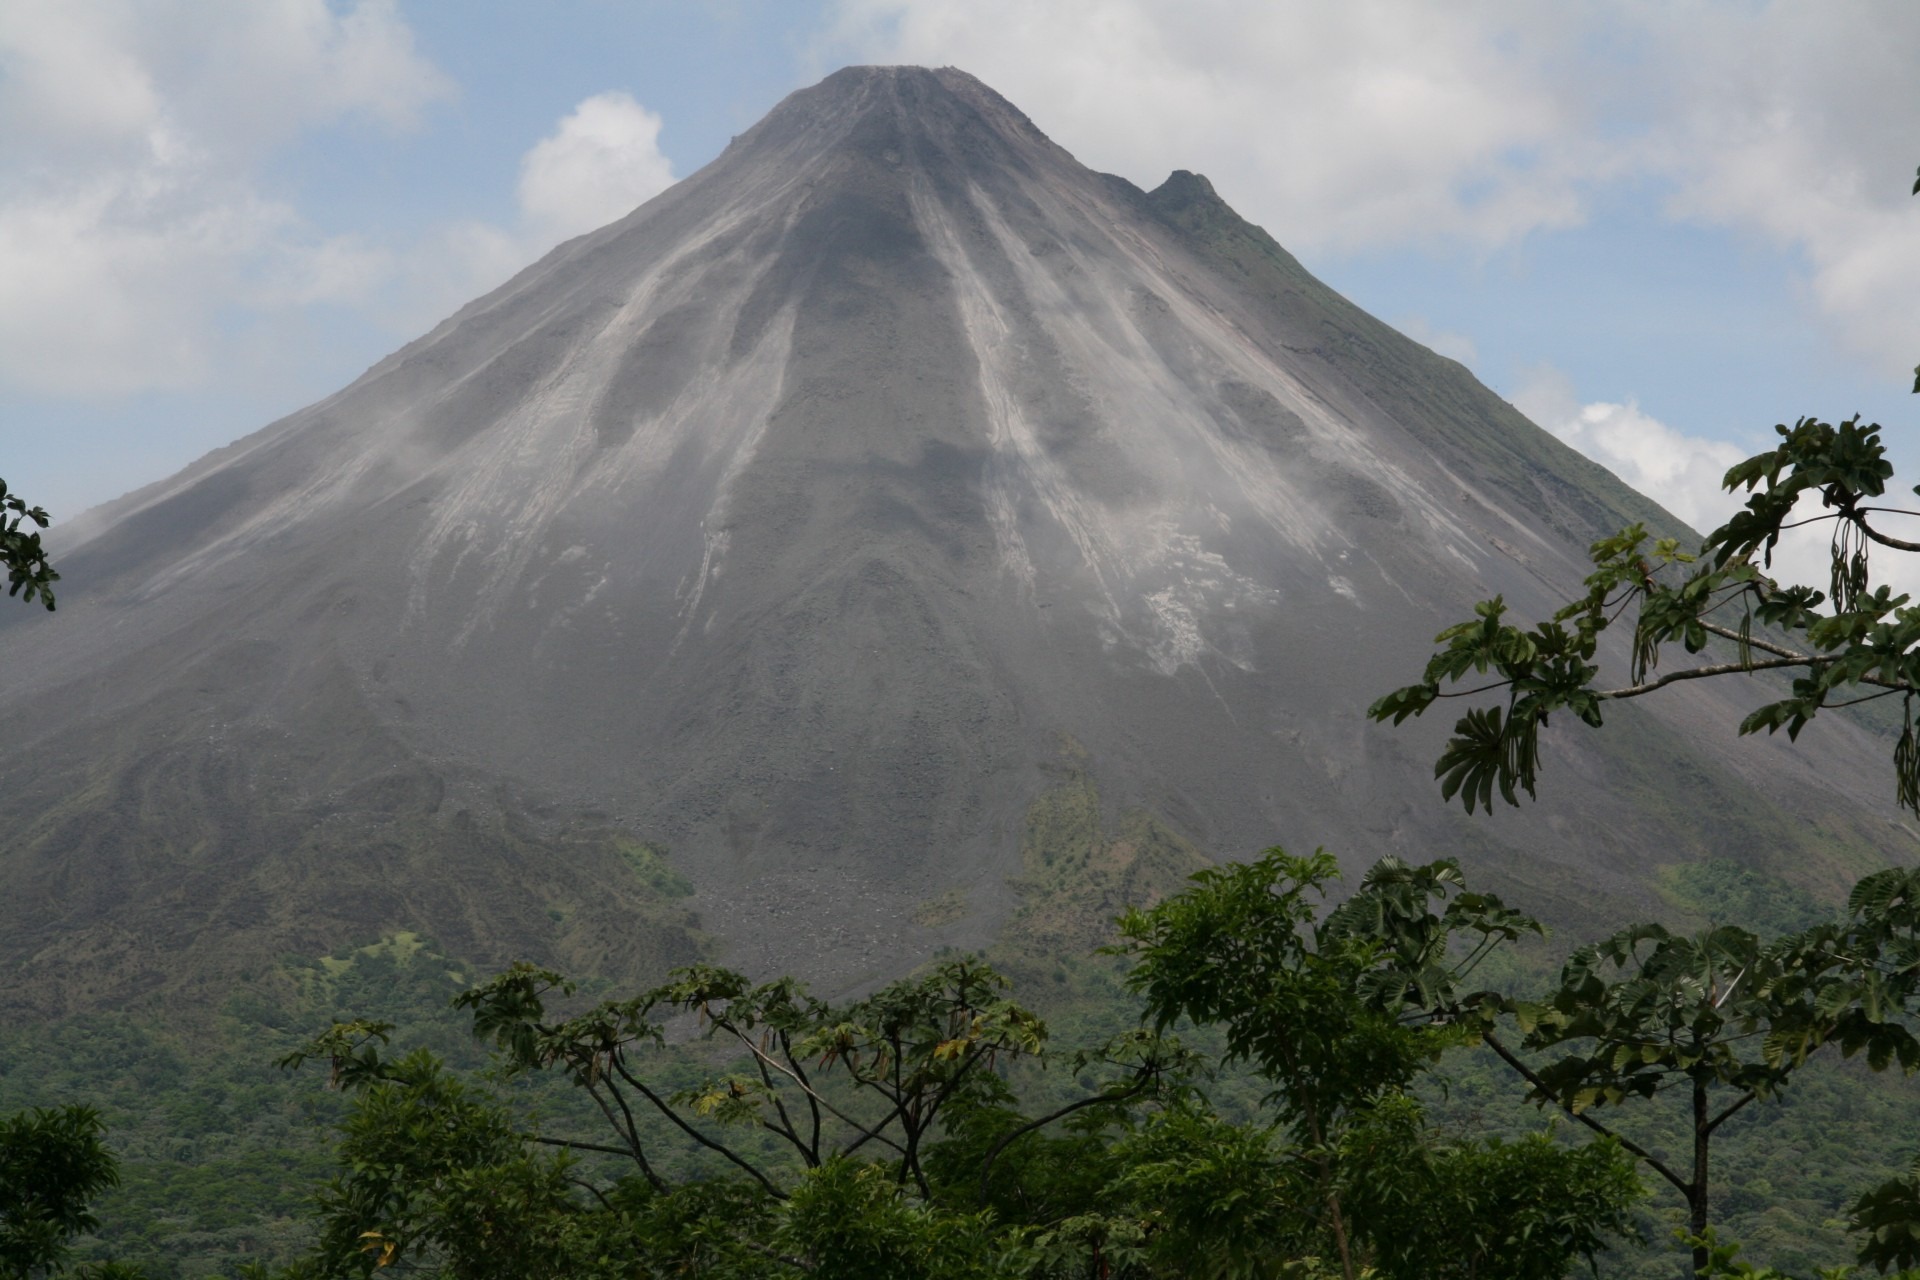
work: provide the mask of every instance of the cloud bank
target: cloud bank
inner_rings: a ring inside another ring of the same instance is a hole
[[[1532,370],[1511,398],[1514,405],[1535,423],[1604,466],[1636,490],[1647,495],[1698,531],[1711,531],[1742,505],[1742,499],[1724,491],[1720,484],[1727,470],[1751,451],[1727,442],[1689,436],[1643,412],[1636,403],[1578,402],[1570,379],[1549,365]]]
[[[1329,254],[1426,244],[1491,249],[1586,220],[1609,193],[1655,184],[1671,217],[1735,230],[1796,253],[1805,264],[1808,298],[1838,338],[1892,377],[1920,358],[1920,217],[1907,196],[1920,120],[1911,69],[1920,64],[1920,7],[1898,0],[1863,0],[1843,6],[1723,0],[1674,5],[1492,0],[1058,0],[840,0],[828,50],[860,60],[958,65],[983,77],[1090,164],[1150,183],[1177,166],[1205,171],[1228,200],[1291,247]]]
[[[356,116],[393,130],[411,128],[425,108],[452,92],[444,77],[418,56],[391,3],[368,0],[341,14],[317,0],[201,0],[22,0],[0,8],[0,135],[8,138],[9,181],[0,205],[0,380],[42,394],[89,396],[195,384],[208,374],[219,312],[228,307],[275,308],[352,298],[364,292],[383,269],[379,255],[348,237],[318,235],[289,204],[262,191],[251,172],[264,155],[306,130]]]
[[[296,347],[304,311],[339,306],[408,336],[499,281],[558,242],[626,212],[674,180],[657,144],[662,120],[622,92],[588,97],[527,153],[520,168],[517,226],[455,223],[403,244],[373,233],[324,233],[266,178],[273,158],[309,134],[358,124],[406,134],[458,90],[420,51],[393,0],[359,0],[343,10],[319,0],[17,0],[0,7],[0,137],[7,138],[7,181],[0,198],[0,390],[84,400],[199,387],[233,364],[240,350],[272,350],[276,324]]]

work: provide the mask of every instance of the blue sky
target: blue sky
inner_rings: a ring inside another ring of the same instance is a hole
[[[1541,422],[1697,523],[1713,522],[1717,472],[1792,415],[1868,413],[1905,438],[1920,402],[1905,395],[1920,348],[1920,202],[1906,196],[1920,153],[1920,6],[1892,0],[1505,3],[1390,0],[627,0],[9,0],[0,10],[0,477],[61,517],[140,485],[329,392],[559,240],[608,220],[703,164],[784,95],[851,61],[952,63],[982,76],[1085,162],[1152,187],[1176,166],[1206,172],[1226,198],[1359,304],[1473,368]]]

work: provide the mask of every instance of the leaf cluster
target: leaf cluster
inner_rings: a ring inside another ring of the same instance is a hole
[[[0,1118],[0,1278],[23,1280],[60,1268],[74,1236],[98,1226],[90,1205],[101,1193],[119,1184],[117,1165],[104,1143],[105,1126],[95,1108],[77,1105],[57,1108],[39,1108]]]
[[[30,603],[38,597],[49,612],[56,608],[52,585],[60,576],[49,563],[39,532],[50,525],[49,514],[39,506],[30,507],[16,494],[10,492],[4,480],[0,480],[0,563],[6,567],[8,575],[8,595]]]
[[[1691,553],[1636,524],[1592,544],[1584,594],[1531,628],[1509,623],[1501,596],[1476,605],[1474,619],[1442,630],[1421,681],[1386,694],[1368,709],[1372,719],[1398,724],[1444,700],[1504,692],[1505,704],[1474,708],[1462,715],[1434,767],[1444,799],[1458,799],[1469,812],[1490,806],[1495,793],[1511,805],[1536,794],[1540,730],[1561,710],[1592,727],[1602,726],[1606,702],[1643,696],[1677,682],[1777,669],[1793,673],[1789,695],[1756,706],[1739,727],[1742,734],[1785,730],[1792,739],[1823,709],[1898,695],[1908,711],[1893,757],[1896,799],[1920,813],[1920,747],[1912,723],[1912,699],[1920,687],[1920,609],[1873,577],[1872,548],[1920,549],[1880,528],[1880,515],[1915,513],[1879,504],[1893,473],[1879,427],[1853,418],[1836,425],[1808,417],[1776,428],[1777,447],[1740,462],[1724,475],[1725,488],[1748,493],[1744,506]],[[1819,523],[1833,526],[1827,588],[1781,584],[1768,574],[1780,537],[1789,529]],[[1627,683],[1609,688],[1600,681],[1602,637],[1624,622],[1627,627]],[[1698,662],[1657,675],[1671,647],[1698,656],[1716,639],[1733,647],[1732,661]],[[1819,514],[1800,516],[1817,499]]]

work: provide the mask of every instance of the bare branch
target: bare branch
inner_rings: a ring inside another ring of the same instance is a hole
[[[1737,630],[1702,620],[1701,625],[1709,633],[1739,643],[1745,643],[1748,647],[1782,657],[1810,663],[1817,660],[1817,655],[1802,653],[1760,638],[1750,636],[1744,637]]]
[[[1577,1111],[1559,1099],[1542,1078],[1509,1050],[1492,1033],[1485,1033],[1482,1040],[1544,1097],[1551,1101],[1570,1117],[1604,1136],[1612,1138],[1623,1148],[1641,1160],[1686,1196],[1691,1197],[1691,1184],[1643,1147],[1581,1111]]]
[[[1758,1097],[1757,1092],[1749,1091],[1706,1125],[1705,1132],[1709,1135],[1728,1119]]]
[[[1873,541],[1893,549],[1912,552],[1920,551],[1920,543],[1895,538],[1881,533],[1874,529],[1863,519],[1855,516],[1853,522],[1863,534]]]
[[[840,1110],[815,1090],[805,1076],[796,1067],[792,1068],[766,1053],[757,1046],[748,1041],[748,1049],[767,1066],[793,1080],[805,1093],[812,1105],[825,1110],[861,1134],[860,1140],[847,1149],[849,1153],[867,1140],[878,1140],[903,1156],[907,1153],[900,1145],[887,1138],[881,1133],[869,1129]],[[883,1129],[900,1110],[897,1105],[893,1112],[879,1122],[874,1129]],[[816,1141],[818,1121],[815,1117]]]
[[[621,1156],[631,1156],[631,1152],[626,1149],[603,1144],[529,1134],[523,1136],[526,1140],[545,1145],[575,1150],[583,1150]]]
[[[989,1150],[982,1163],[978,1200],[981,1205],[985,1204],[992,1166],[1000,1153],[1015,1140],[1079,1110],[1105,1102],[1122,1102],[1138,1095],[1146,1089],[1151,1081],[1143,1078],[1130,1088],[1118,1094],[1097,1094],[1076,1101],[1018,1127],[1003,1135]]]
[[[1709,665],[1670,673],[1655,680],[1624,688],[1597,692],[1597,696],[1610,699],[1624,699],[1642,695],[1678,681],[1769,669],[1809,665],[1818,659],[1796,657]]]
[[[633,1158],[650,1184],[658,1191],[666,1191],[667,1184],[652,1168],[644,1154],[633,1115],[617,1089],[610,1090],[624,1120],[615,1115],[597,1088],[588,1083],[586,1090],[600,1108],[615,1131],[625,1137],[629,1145],[628,1153]]]
[[[651,1089],[631,1074],[620,1061],[613,1062],[614,1070],[632,1087],[648,1100],[658,1111],[699,1144],[721,1155],[750,1175],[773,1197],[784,1201],[788,1198],[770,1179],[752,1164],[725,1145],[706,1136],[692,1126],[671,1106]]]
[[[584,1189],[595,1197],[607,1212],[613,1212],[613,1206],[604,1194],[596,1187],[583,1179],[568,1176],[567,1181]]]

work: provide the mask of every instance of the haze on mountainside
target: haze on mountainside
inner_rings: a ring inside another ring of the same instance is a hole
[[[529,956],[616,978],[693,957],[708,933],[731,964],[847,986],[893,975],[943,944],[985,944],[1015,907],[1023,858],[1049,854],[1035,804],[1062,787],[1099,788],[1114,911],[1172,846],[1223,856],[1325,845],[1354,867],[1388,854],[1465,857],[1474,880],[1553,918],[1599,922],[1647,909],[1661,865],[1723,855],[1829,893],[1897,846],[1879,746],[1839,725],[1800,747],[1732,739],[1732,693],[1682,689],[1656,709],[1618,708],[1608,734],[1552,738],[1561,760],[1538,806],[1470,826],[1437,801],[1429,738],[1367,726],[1367,702],[1415,673],[1436,630],[1495,592],[1537,617],[1579,581],[1587,541],[1630,520],[1674,521],[1524,419],[1465,372],[1352,308],[1184,171],[1151,192],[1084,168],[981,82],[953,69],[850,68],[790,97],[708,166],[617,223],[568,243],[329,398],[61,530],[62,610],[50,619],[9,612],[0,705],[14,731],[0,752],[0,954],[10,999],[43,1009],[206,996],[280,958],[413,929],[477,964]]]

